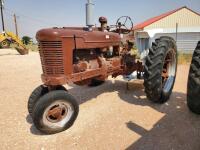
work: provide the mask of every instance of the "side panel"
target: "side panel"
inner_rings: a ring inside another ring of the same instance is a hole
[[[66,38],[62,38],[63,50],[63,55],[64,67],[65,75],[71,75],[73,71],[73,51],[75,48],[75,46],[74,39],[70,37],[69,38],[65,37]]]
[[[148,54],[150,46],[151,46],[151,39],[148,33],[143,31],[138,31],[140,32],[135,32],[135,36],[136,46],[140,54],[140,58],[143,62],[143,64],[145,63],[145,59]]]
[[[197,33],[193,32],[195,33],[178,33],[177,36],[177,45],[178,51],[186,53],[192,53],[195,48],[197,44],[200,39],[200,32],[195,32]],[[161,36],[168,36],[174,38],[176,41],[176,34],[174,33],[160,33],[156,34],[154,38],[157,38]]]

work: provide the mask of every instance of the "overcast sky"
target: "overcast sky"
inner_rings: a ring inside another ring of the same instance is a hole
[[[57,26],[61,27],[66,26],[85,26],[85,4],[88,0],[5,0],[5,4],[4,7],[6,30],[15,32],[14,27],[13,15],[15,12],[17,16],[18,25],[20,36],[28,35],[29,36],[34,37],[37,31],[42,28]],[[106,16],[110,24],[115,24],[117,18],[123,15],[130,16],[135,24],[139,23],[147,19],[161,14],[171,10],[176,9],[183,6],[187,6],[200,14],[200,0],[93,0],[95,4],[95,9],[94,13],[96,24],[98,24],[98,16]],[[2,32],[2,27],[0,27],[0,28]]]

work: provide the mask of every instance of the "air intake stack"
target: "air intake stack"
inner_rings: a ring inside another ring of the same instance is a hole
[[[88,3],[86,5],[86,24],[88,27],[89,31],[92,31],[92,26],[94,26],[94,18],[93,14],[94,8],[94,3],[93,5],[92,0],[88,0]]]

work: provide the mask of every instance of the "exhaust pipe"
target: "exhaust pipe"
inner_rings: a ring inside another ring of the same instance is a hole
[[[94,18],[93,14],[94,8],[94,3],[93,5],[92,0],[88,0],[88,2],[86,4],[86,26],[88,26],[89,31],[92,31],[92,26],[94,26]]]

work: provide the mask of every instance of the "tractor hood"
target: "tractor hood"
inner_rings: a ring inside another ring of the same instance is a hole
[[[98,29],[97,28],[92,31],[87,31],[87,28],[65,27],[63,28],[55,28],[43,29],[37,32],[36,36],[36,40],[37,38],[38,42],[43,41],[62,41],[63,39],[70,38],[75,38],[79,41],[80,39],[83,43],[87,43],[87,44],[91,43],[92,45],[96,43],[97,44],[103,45],[107,44],[114,45],[119,45],[119,44],[121,40],[120,36],[118,33],[110,32],[106,32],[98,31]]]

